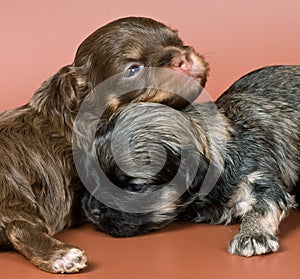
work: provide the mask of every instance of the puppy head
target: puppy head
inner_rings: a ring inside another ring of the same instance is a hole
[[[185,114],[162,105],[152,103],[138,103],[129,106],[119,112],[106,124],[98,127],[94,144],[94,150],[87,161],[87,173],[91,180],[89,191],[94,195],[87,195],[83,200],[83,207],[87,217],[91,221],[101,230],[114,236],[132,236],[142,234],[165,226],[174,221],[177,217],[194,199],[208,168],[209,160],[204,156],[205,138],[199,145],[199,139],[191,124],[191,119]],[[97,168],[97,164],[101,166],[101,172]],[[113,188],[118,188],[119,192],[115,192]]]
[[[107,112],[108,116],[114,113],[121,107],[132,102],[156,102],[165,104],[177,108],[182,108],[197,98],[206,82],[208,66],[203,57],[196,53],[192,47],[185,46],[176,31],[159,22],[148,18],[134,17],[130,17],[117,20],[110,23],[92,33],[79,47],[74,62],[74,66],[86,69],[88,78],[92,83],[95,86],[115,75],[119,75],[120,79],[120,86],[126,88],[136,82],[141,82],[142,77],[145,73],[144,69],[152,68],[166,69],[173,73],[177,78],[170,80],[171,75],[166,71],[158,74],[148,73],[147,77],[153,81],[148,82],[152,88],[131,91],[126,94],[119,96],[113,92],[107,96],[103,96],[108,108]],[[152,89],[161,86],[163,82],[165,90]],[[182,88],[180,94],[173,94],[174,90],[178,90],[178,88]]]
[[[30,105],[46,115],[50,122],[57,123],[58,128],[67,126],[69,134],[77,114],[84,100],[96,98],[101,99],[96,101],[98,107],[103,108],[102,118],[107,119],[123,106],[132,102],[153,102],[162,103],[177,108],[185,107],[188,103],[193,101],[200,93],[206,81],[208,67],[203,57],[196,53],[191,47],[185,46],[178,36],[177,32],[154,20],[147,18],[130,17],[114,21],[100,28],[90,35],[79,47],[73,63],[64,67],[42,84],[31,100]],[[96,88],[108,79],[118,76],[117,81],[113,80],[114,88],[108,92],[97,92]],[[147,82],[143,89],[133,90],[133,86]],[[164,69],[165,71],[153,71],[153,69]],[[120,89],[127,93],[119,95]]]

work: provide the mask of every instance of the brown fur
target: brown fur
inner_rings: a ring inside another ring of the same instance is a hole
[[[116,74],[125,72],[128,63],[139,63],[146,67],[160,67],[181,69],[181,64],[173,60],[179,57],[185,64],[185,60],[196,62],[198,68],[191,67],[189,74],[199,80],[202,87],[206,82],[207,65],[203,58],[194,52],[192,48],[184,46],[176,32],[162,24],[147,18],[125,18],[113,22],[99,29],[87,38],[81,45],[72,64],[64,67],[41,85],[28,104],[16,109],[2,113],[0,119],[0,250],[15,248],[40,269],[53,273],[76,272],[85,267],[86,259],[84,252],[72,245],[65,244],[53,238],[53,235],[65,228],[82,221],[82,215],[78,203],[84,191],[75,169],[72,154],[72,130],[77,111],[84,99],[99,83]],[[119,97],[113,94],[104,99],[107,117],[115,113],[120,107],[135,101],[151,101],[165,103],[175,107],[185,107],[185,101],[167,92],[160,92],[156,90],[144,90]]]

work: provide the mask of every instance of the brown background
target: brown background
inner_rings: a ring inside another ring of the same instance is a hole
[[[1,1],[0,2],[0,32],[1,36],[0,55],[0,111],[24,104],[43,80],[56,72],[59,68],[72,62],[77,47],[84,38],[99,27],[110,21],[124,16],[135,15],[152,17],[178,29],[181,36],[187,44],[193,45],[197,51],[206,56],[212,68],[207,88],[208,93],[214,99],[240,76],[254,69],[265,65],[282,64],[300,64],[300,2],[296,0],[254,0],[250,1],[230,0],[193,1],[129,0],[122,1],[112,0],[107,1],[99,0],[81,1],[77,0],[27,1]],[[298,265],[300,250],[300,212],[295,212],[281,225],[281,250],[275,254],[247,259],[229,255],[226,251],[228,242],[238,230],[238,225],[228,226],[194,225],[185,223],[175,224],[164,230],[138,238],[122,239],[115,239],[94,230],[91,225],[61,233],[58,238],[64,241],[73,243],[86,250],[89,258],[89,267],[82,273],[68,276],[68,278],[175,278],[298,278]],[[63,275],[50,275],[38,270],[19,254],[12,253],[0,253],[0,277],[6,279],[19,278],[63,278]]]

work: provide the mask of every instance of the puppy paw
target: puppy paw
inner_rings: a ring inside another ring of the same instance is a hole
[[[84,251],[80,250],[77,248],[72,248],[62,254],[60,252],[59,255],[55,255],[55,259],[52,264],[52,266],[54,273],[74,273],[86,267],[86,263],[87,259],[85,255],[84,256]]]
[[[275,252],[279,249],[279,245],[278,240],[274,235],[266,233],[248,234],[238,233],[229,244],[228,250],[230,254],[235,254],[248,257],[256,255],[267,254],[265,253]]]

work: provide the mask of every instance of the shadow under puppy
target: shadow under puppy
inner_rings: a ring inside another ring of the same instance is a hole
[[[257,70],[246,75],[236,82],[214,103],[193,104],[181,111],[157,104],[143,103],[130,105],[115,115],[107,125],[99,126],[94,143],[94,152],[91,156],[89,168],[94,170],[97,160],[104,173],[93,172],[95,187],[95,197],[88,195],[83,199],[83,207],[88,218],[101,230],[117,237],[139,235],[163,227],[176,220],[188,220],[192,222],[205,222],[216,224],[241,221],[240,232],[230,241],[228,252],[249,257],[279,250],[279,244],[276,235],[280,222],[296,205],[295,196],[299,194],[300,152],[300,66],[273,66]],[[112,191],[113,187],[122,189],[124,198],[115,197],[114,204],[100,196],[103,191]],[[107,177],[113,182],[109,187],[105,187]],[[126,142],[128,149],[119,147],[122,142]]]
[[[134,82],[145,67],[159,67],[173,70],[177,73],[188,76],[201,87],[205,84],[207,71],[207,62],[190,47],[184,45],[176,32],[163,24],[147,18],[130,17],[117,20],[108,24],[94,32],[79,46],[73,64],[64,67],[43,83],[28,103],[22,107],[2,113],[0,119],[0,250],[16,249],[42,270],[53,273],[76,272],[86,266],[86,257],[83,251],[74,246],[60,242],[51,236],[67,227],[82,222],[84,218],[80,204],[84,189],[75,169],[72,150],[72,136],[76,115],[84,99],[89,97],[97,85],[111,76],[118,74],[123,84]],[[109,117],[126,104],[137,101],[161,102],[179,108],[186,106],[184,98],[174,98],[173,94],[152,89],[143,89],[120,96],[111,92],[101,97],[102,105],[106,110],[102,118]],[[184,97],[195,99],[200,92],[188,91]]]

